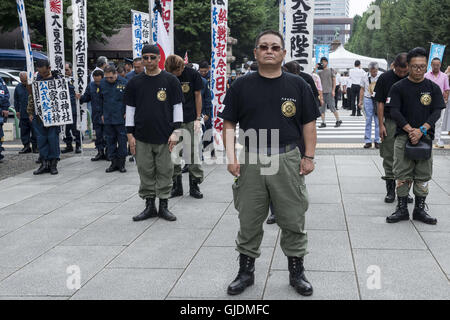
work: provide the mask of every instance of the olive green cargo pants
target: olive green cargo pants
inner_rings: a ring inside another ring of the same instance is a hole
[[[384,122],[384,125],[386,129],[387,135],[384,139],[380,146],[380,155],[383,159],[383,166],[385,173],[384,180],[394,180],[393,166],[394,164],[394,150],[395,138],[396,130],[397,126],[394,120],[386,118]]]

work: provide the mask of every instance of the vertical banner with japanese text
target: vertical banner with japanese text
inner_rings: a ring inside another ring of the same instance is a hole
[[[432,70],[431,63],[434,58],[439,58],[442,63],[443,59],[446,46],[441,44],[431,43],[430,52],[428,62],[427,72],[431,71]]]
[[[63,0],[44,0],[45,14],[47,45],[48,56],[52,70],[60,72],[61,75],[64,75],[64,66],[65,60],[64,51],[63,4]]]
[[[293,61],[297,61],[306,73],[311,73],[313,67],[312,63],[313,49],[313,35],[314,13],[314,0],[286,0],[285,10],[286,18],[286,47],[287,53],[285,61],[288,62]]]
[[[228,25],[227,21],[228,13],[228,0],[211,0],[211,20],[212,28],[211,32],[212,40],[211,67],[211,93],[213,105],[213,119],[214,145],[216,150],[224,150],[222,137],[223,127],[223,119],[218,117],[218,113],[222,112],[224,108],[223,102],[226,93],[227,73],[227,31]]]
[[[150,17],[148,13],[141,12],[133,10],[131,10],[132,24],[132,30],[133,52],[133,59],[137,58],[142,56],[142,49],[145,44],[149,44],[151,42],[150,19]]]
[[[174,54],[174,0],[149,0],[149,4],[150,18],[152,29],[151,31],[152,33],[151,39],[153,44],[157,42],[152,40],[157,38],[157,32],[156,28],[153,28],[157,22],[155,15],[153,10],[156,4],[160,3],[162,11],[161,17],[162,17],[164,24],[166,30],[168,35],[170,47],[171,48],[169,54]]]
[[[315,48],[315,60],[316,64],[320,62],[321,58],[324,57],[328,59],[329,61],[330,47],[329,45],[316,45]]]
[[[87,37],[87,0],[72,0],[73,38],[73,73],[75,92],[78,93],[83,94],[87,87],[88,76],[87,55],[88,46]],[[83,111],[80,117],[80,107],[79,100],[76,98],[77,108],[77,130],[87,130],[87,105],[83,104],[81,108]]]
[[[286,0],[280,0],[279,9],[279,31],[283,36],[283,37],[286,42],[286,13],[285,8],[286,4]]]
[[[31,85],[33,80],[34,70],[33,57],[30,39],[28,26],[27,21],[25,8],[24,4],[24,0],[16,0],[18,13],[21,32],[24,47],[26,56],[27,78],[27,82]]]

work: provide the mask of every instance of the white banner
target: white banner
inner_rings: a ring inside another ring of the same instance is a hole
[[[313,68],[312,60],[313,54],[313,35],[314,13],[314,0],[286,0],[285,10],[286,18],[286,48],[287,52],[286,59],[286,63],[295,60],[300,64],[305,72],[311,73]]]
[[[148,13],[141,12],[133,10],[131,10],[132,24],[132,32],[133,54],[133,59],[137,58],[142,56],[142,49],[145,44],[149,44],[151,41],[150,21],[150,17]]]
[[[222,137],[223,127],[223,119],[218,117],[218,113],[222,112],[224,108],[223,102],[226,93],[227,75],[227,27],[228,5],[228,0],[211,0],[211,16],[212,32],[211,30],[212,42],[211,71],[211,90],[213,105],[213,115],[214,141],[215,149],[222,151],[224,150]]]
[[[88,58],[87,25],[87,0],[72,0],[73,38],[73,73],[75,92],[78,93],[83,94],[87,88],[88,74],[88,67],[87,63]],[[87,129],[87,104],[80,106],[78,98],[76,99],[77,121],[77,130]],[[80,118],[80,107],[84,111]]]
[[[169,54],[174,54],[174,0],[149,0],[149,8],[151,19],[151,26],[155,26],[155,18],[153,10],[155,6],[155,3],[160,2],[163,12],[162,16],[166,30],[168,34],[169,39],[169,43],[171,47]],[[151,39],[152,43],[157,44],[157,31],[153,28],[151,29],[152,35]]]
[[[286,0],[280,0],[279,11],[279,31],[283,36],[285,42],[286,40],[286,16],[285,12]]]
[[[47,39],[47,47],[48,55],[50,63],[52,70],[57,71],[64,75],[65,64],[64,47],[63,4],[63,0],[44,0],[45,10],[46,31]]]
[[[66,79],[62,78],[45,81],[37,81],[33,82],[33,94],[36,114],[41,118],[45,127],[59,126],[73,123],[72,112],[70,101],[70,95]]]
[[[27,81],[30,86],[33,80],[34,71],[33,56],[32,52],[26,15],[24,3],[24,0],[16,0],[19,19],[24,47],[26,57],[27,77]]]

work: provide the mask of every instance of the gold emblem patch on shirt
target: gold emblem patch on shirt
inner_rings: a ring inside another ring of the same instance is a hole
[[[431,104],[432,100],[432,99],[431,95],[427,94],[423,94],[420,100],[423,105],[425,106],[429,106]]]
[[[190,91],[190,87],[189,83],[183,83],[182,85],[182,89],[183,93],[188,93]]]
[[[281,109],[284,116],[289,118],[294,116],[296,113],[296,107],[294,102],[290,101],[287,101],[283,103]]]
[[[162,90],[161,90],[159,91],[158,91],[157,95],[157,99],[162,102],[166,101],[167,97],[166,91]]]

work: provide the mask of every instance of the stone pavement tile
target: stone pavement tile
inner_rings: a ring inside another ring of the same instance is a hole
[[[353,272],[354,270],[348,235],[346,231],[336,231],[308,230],[308,253],[305,257],[304,262],[305,270],[314,271]],[[288,261],[279,244],[276,249],[271,268],[273,270],[288,270]]]
[[[217,180],[216,181],[217,177],[207,178],[211,179],[200,185],[200,189],[204,196],[204,198],[199,201],[211,202],[230,203],[233,199],[232,190],[232,186],[233,182],[232,179],[226,180],[225,181]],[[189,192],[188,186],[185,191]]]
[[[273,250],[268,248],[262,251],[261,257],[256,259],[255,268],[255,284],[247,289],[244,293],[236,297],[231,297],[227,295],[227,287],[236,277],[239,267],[238,253],[234,248],[228,247],[202,247],[170,293],[169,297],[185,298],[194,297],[202,297],[214,299],[218,298],[237,299],[261,299],[268,272],[269,265]]]
[[[126,215],[130,217],[131,219],[131,217],[140,213],[145,209],[145,201],[138,196],[140,195],[136,195],[116,206],[112,211],[107,214],[112,215]],[[170,200],[169,203],[169,208],[171,204],[172,204]]]
[[[354,252],[355,260],[362,299],[367,300],[408,300],[450,299],[449,281],[442,272],[433,258],[428,251],[412,250],[374,250],[356,249]],[[369,283],[373,284],[373,280],[377,278],[377,274],[368,267],[375,266],[379,268],[380,272],[379,276],[381,289],[369,289],[367,285]]]
[[[13,231],[29,223],[34,220],[39,218],[39,216],[27,215],[0,215],[0,237],[1,237],[12,231]]]
[[[75,228],[80,229],[85,227],[104,215],[117,206],[117,203],[93,203],[74,201],[38,219],[29,225],[33,227],[52,228]]]
[[[79,199],[79,201],[84,202],[122,202],[130,198],[138,192],[136,186],[124,185],[117,185],[115,186],[107,185],[98,189],[94,192],[92,192],[85,196]]]
[[[91,192],[94,194],[103,186],[119,178],[118,177],[108,176],[105,174],[101,176],[90,175],[84,175],[49,190],[48,193],[53,194],[59,194],[63,193],[74,194],[82,194],[84,195]]]
[[[340,182],[341,190],[343,194],[386,194],[386,186],[384,181],[377,177],[359,177],[356,179],[353,177],[340,177]]]
[[[433,181],[441,188],[448,193],[450,193],[450,177],[446,178],[448,177],[435,176],[434,178],[433,176]]]
[[[344,165],[358,165],[373,164],[372,156],[370,155],[336,155],[334,156],[336,164],[338,167]]]
[[[335,166],[335,156],[329,155],[316,155],[315,159],[317,163],[318,166]]]
[[[309,204],[337,204],[341,203],[341,194],[338,185],[307,185],[307,189],[309,197]]]
[[[0,191],[3,190],[5,190],[17,185],[26,185],[28,181],[32,180],[29,178],[21,178],[14,176],[16,177],[10,177],[6,179],[1,180],[0,187]]]
[[[34,196],[38,194],[46,191],[55,186],[53,185],[17,185],[0,192],[0,203],[4,203],[10,205]]]
[[[127,172],[128,174],[124,177],[119,177],[111,182],[107,184],[111,186],[122,185],[130,185],[136,187],[134,188],[138,188],[140,183],[139,175],[137,174]]]
[[[444,191],[433,181],[432,180],[429,184],[429,194],[426,200],[427,204],[436,204],[441,205],[443,204],[450,205],[450,194]]]
[[[229,247],[235,247],[236,245],[235,241],[239,230],[239,220],[237,216],[231,215],[224,215],[212,232],[204,246],[216,246],[220,247],[224,246]],[[267,225],[265,222],[263,226],[264,232],[263,239],[261,245],[263,247],[269,247],[274,248],[276,244],[279,231],[278,225]]]
[[[88,300],[92,299],[99,300],[163,300],[167,295],[181,274],[183,270],[171,269],[105,269],[96,276],[76,293],[71,299],[78,300]]]
[[[13,268],[19,268],[30,262],[69,237],[77,231],[76,229],[62,228],[32,228],[28,226],[25,226],[0,238],[0,267]]]
[[[26,176],[31,178],[27,183],[27,185],[34,186],[54,185],[52,186],[60,185],[75,179],[84,173],[82,172],[74,171],[68,172],[64,172],[58,167],[59,174],[55,175],[45,174],[37,176],[34,176],[32,172],[28,172],[28,176]]]
[[[122,247],[102,247],[98,246],[82,247],[75,247],[59,246],[54,248],[12,275],[0,283],[0,296],[72,296],[76,291],[67,287],[68,278],[76,271],[68,271],[68,267],[75,266],[79,268],[81,279],[81,285],[83,285],[97,273],[122,250]]]
[[[305,177],[306,184],[309,185],[313,184],[324,185],[337,185],[338,181],[336,169],[335,167],[323,167],[317,166],[314,172]]]
[[[200,248],[208,235],[210,231],[205,229],[194,232],[186,229],[179,229],[167,227],[159,228],[153,225],[131,245],[122,252],[107,268],[138,268],[185,269],[193,257]]]
[[[427,249],[414,226],[410,221],[404,221],[394,224],[390,224],[386,223],[385,217],[347,216],[350,236],[353,248],[368,249],[399,249],[410,250],[412,249],[423,250]]]
[[[0,201],[0,209],[1,209],[8,206],[9,205],[5,203],[1,203]]]
[[[306,272],[306,277],[313,287],[314,292],[312,296],[306,297],[299,295],[292,286],[289,285],[289,271],[271,271],[267,283],[264,295],[264,300],[359,300],[358,291],[355,274],[352,272]]]
[[[42,215],[47,214],[57,209],[62,207],[71,201],[78,197],[83,196],[80,194],[67,193],[59,194],[46,194],[39,194],[11,205],[0,210],[0,216],[5,215]]]
[[[428,207],[429,209],[428,214],[437,219],[438,223],[435,225],[431,225],[425,224],[419,221],[411,220],[415,226],[420,232],[424,231],[435,232],[450,232],[450,224],[449,205],[437,205],[429,204]],[[410,208],[410,215],[413,211],[413,208]]]
[[[137,223],[132,221],[130,217],[117,215],[106,215],[75,234],[61,244],[65,246],[115,246],[128,245],[132,242],[150,226],[156,221],[152,219]]]
[[[67,300],[70,298],[66,296],[65,297],[59,296],[33,296],[35,297],[29,296],[0,296],[0,300],[6,301],[7,300],[51,300]]]
[[[225,213],[225,215],[237,215],[239,214],[237,210],[235,208],[233,203],[231,203],[229,207],[227,209]]]
[[[369,216],[386,217],[392,214],[395,210],[397,202],[390,204],[384,202],[385,195],[381,194],[345,194],[344,192],[343,196],[344,206],[345,212],[347,216]],[[410,203],[409,210],[411,210],[413,206]]]
[[[337,168],[339,177],[352,177],[356,178],[367,177],[371,177],[380,178],[382,175],[376,166],[372,162],[366,163],[361,162],[360,164],[351,165],[347,164],[343,165],[338,165]]]
[[[306,230],[346,230],[346,225],[344,217],[343,208],[341,204],[310,204],[307,212],[305,216],[306,218]]]
[[[421,234],[432,253],[446,274],[450,274],[450,233],[430,232],[422,232]]]
[[[183,199],[171,208],[171,212],[178,218],[175,222],[168,222],[162,219],[156,220],[155,226],[160,227],[170,225],[170,228],[180,228],[193,230],[194,229],[212,229],[220,219],[229,205],[228,203],[210,202],[205,202],[201,200],[193,199],[194,200],[187,199]]]
[[[8,276],[12,274],[17,270],[14,268],[1,268],[0,266],[0,282],[4,279],[8,277]]]

